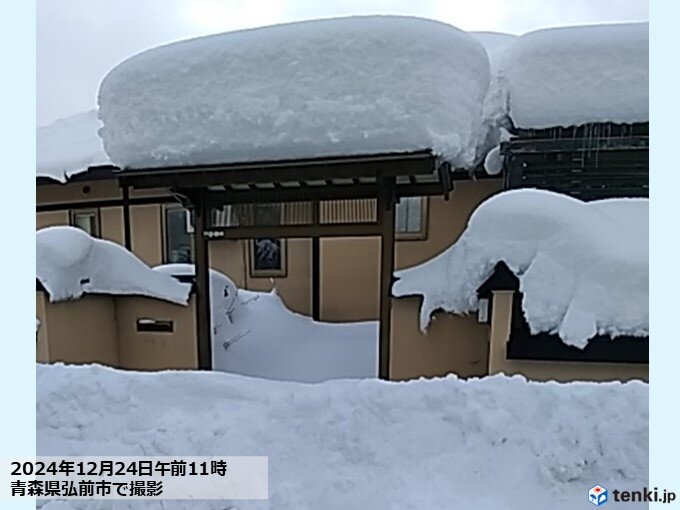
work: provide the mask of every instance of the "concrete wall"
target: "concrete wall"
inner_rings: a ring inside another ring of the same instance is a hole
[[[403,380],[421,377],[445,376],[452,373],[462,377],[483,376],[487,374],[489,326],[478,322],[474,316],[463,317],[444,313],[436,313],[426,332],[421,332],[419,328],[419,314],[422,297],[392,299],[390,379]]]
[[[198,369],[198,364],[195,314],[195,297],[191,298],[189,306],[185,306],[143,297],[125,296],[116,296],[117,325],[120,359],[120,367],[129,369],[146,370],[177,369]],[[151,332],[137,331],[137,319],[173,320],[173,332]]]
[[[649,365],[614,363],[577,362],[558,361],[508,360],[506,356],[506,348],[511,329],[512,311],[514,292],[508,291],[498,291],[494,293],[492,311],[492,321],[490,337],[489,374],[504,373],[508,375],[520,374],[529,379],[541,381],[553,380],[562,382],[578,380],[593,381],[607,381],[639,379],[649,381]]]
[[[37,356],[38,361],[77,363],[98,363],[114,366],[119,366],[118,340],[114,298],[107,296],[99,296],[89,295],[77,300],[54,303],[50,303],[45,293],[38,291],[37,296],[37,313],[43,331],[39,333]],[[40,346],[41,334],[46,344]]]
[[[195,313],[195,300],[192,296],[188,307],[146,297],[86,295],[76,300],[50,303],[45,292],[37,291],[36,296],[36,315],[41,324],[37,333],[36,360],[40,362],[61,362],[77,364],[96,363],[127,369],[148,370],[177,369],[194,369],[198,367]],[[173,332],[155,332],[137,331],[137,319],[173,320]]]

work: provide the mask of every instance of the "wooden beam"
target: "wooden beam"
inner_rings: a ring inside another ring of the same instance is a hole
[[[415,153],[394,154],[339,158],[319,158],[307,160],[297,160],[240,164],[203,165],[188,167],[170,167],[146,169],[133,169],[121,171],[119,176],[128,179],[133,187],[140,188],[172,187],[177,188],[205,187],[218,184],[227,185],[238,183],[267,183],[289,181],[307,181],[343,178],[376,177],[417,174],[426,174],[435,172],[435,158],[428,150]]]
[[[380,379],[390,380],[391,342],[391,293],[394,268],[395,209],[394,179],[387,179],[384,184],[379,202],[379,214],[382,231],[381,236],[380,290],[379,339],[379,360],[378,375]]]
[[[66,210],[85,209],[115,207],[124,207],[124,199],[117,199],[93,200],[73,202],[61,202],[36,205],[36,212],[46,212]],[[128,202],[128,206],[157,204],[170,203],[176,203],[177,199],[170,195],[165,196],[151,197],[130,198]]]
[[[229,227],[216,227],[206,231],[207,240],[244,239],[252,239],[266,237],[291,238],[338,237],[380,236],[382,231],[380,225],[375,223],[345,223],[341,224],[301,225],[257,226]]]
[[[128,251],[132,251],[131,231],[130,208],[130,204],[129,187],[127,183],[123,180],[121,180],[120,183],[122,189],[123,211],[124,235],[124,239],[125,247]]]
[[[200,194],[192,199],[194,215],[194,243],[196,286],[196,305],[198,368],[202,370],[212,370],[212,333],[210,303],[209,255],[207,240],[205,236],[207,213],[204,200]]]
[[[321,291],[320,248],[320,236],[312,237],[312,316],[313,320],[318,321],[320,320],[321,307]],[[319,225],[320,207],[319,200],[312,201],[312,223],[315,227]]]

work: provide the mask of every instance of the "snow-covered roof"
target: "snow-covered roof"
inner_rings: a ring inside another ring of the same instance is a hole
[[[617,24],[553,28],[531,32],[520,37],[509,48],[501,61],[501,71],[504,77],[508,103],[508,113],[516,128],[541,128],[579,125],[595,122],[632,123],[648,121],[648,54],[649,50],[648,23]]]
[[[520,279],[520,290],[524,295],[522,307],[532,333],[545,332],[558,334],[566,344],[582,347],[596,334],[648,336],[648,199],[614,199],[586,202],[551,192],[531,189],[506,191],[488,199],[473,214],[464,233],[452,246],[434,258],[418,266],[397,272],[393,292],[395,296],[422,295],[421,328],[425,329],[433,312],[438,309],[462,314],[477,310],[476,290],[492,273],[497,262],[504,261]]]
[[[511,46],[518,37],[518,36],[511,34],[487,31],[474,31],[469,33],[483,45],[486,50],[492,72],[493,73],[499,68],[506,50]]]
[[[102,141],[97,132],[101,126],[96,109],[58,120],[47,126],[39,127],[36,132],[36,176],[51,178],[63,183],[71,176],[85,171],[91,166],[112,164],[104,151]]]
[[[126,249],[112,242],[93,238],[80,229],[65,226],[45,228],[36,232],[36,276],[50,295],[50,301],[58,301],[76,299],[86,294],[135,295],[151,297],[186,305],[192,285],[178,282],[173,276],[154,271]]]
[[[370,16],[308,21],[208,36],[155,48],[128,59],[109,72],[99,88],[99,109],[105,148],[114,163],[126,168],[220,163],[409,151],[431,149],[461,168],[474,165],[478,140],[486,135],[480,112],[491,74],[485,48],[470,35],[447,24],[418,18],[387,16]]]

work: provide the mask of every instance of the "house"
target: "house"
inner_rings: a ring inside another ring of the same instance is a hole
[[[411,294],[392,295],[393,272],[424,265],[456,243],[480,203],[504,189],[538,187],[585,199],[648,195],[647,24],[545,30],[503,41],[509,48],[499,52],[497,38],[487,45],[492,66],[474,37],[440,23],[409,18],[367,17],[299,23],[221,35],[171,45],[136,56],[114,69],[101,85],[100,110],[38,130],[38,153],[44,146],[44,165],[39,157],[37,187],[37,228],[69,224],[126,247],[148,265],[196,262],[196,306],[200,367],[210,367],[210,348],[205,345],[210,318],[205,305],[208,266],[229,276],[240,289],[276,290],[289,309],[325,322],[380,320],[380,377],[398,379],[439,375],[482,376],[492,372],[494,321],[438,311],[424,334],[420,329],[421,298]],[[646,378],[646,365],[598,375],[573,369],[567,360],[562,367],[537,378]],[[166,84],[179,79],[183,90],[198,90],[212,80],[222,85],[211,94],[178,96]],[[517,289],[494,288],[491,282],[480,291],[485,300]],[[347,43],[320,57],[313,48],[329,46],[339,36]],[[193,51],[205,58],[194,66],[177,57]],[[252,62],[249,51],[270,59],[266,69]],[[230,76],[222,75],[214,62],[231,61]],[[364,35],[369,30],[390,44],[379,44]],[[106,143],[106,153],[98,136],[97,114],[104,122],[100,134]],[[203,111],[209,120],[195,123],[195,111]],[[219,131],[233,134],[228,141],[214,135]]]

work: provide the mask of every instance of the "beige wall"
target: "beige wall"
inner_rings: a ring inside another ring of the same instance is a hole
[[[481,202],[502,189],[502,179],[486,179],[477,181],[457,181],[448,201],[441,197],[430,197],[428,207],[428,225],[427,238],[423,240],[397,240],[395,249],[396,253],[395,264],[398,269],[413,266],[428,260],[443,251],[456,241],[465,228],[471,214]]]
[[[77,363],[99,363],[118,367],[119,359],[114,297],[89,295],[77,300],[54,303],[50,303],[44,293],[39,291],[43,297],[38,310],[42,309],[42,317],[38,316],[42,323],[41,328],[45,328],[44,334],[48,345],[38,350],[38,359],[43,356],[43,361]]]
[[[110,208],[101,208],[99,212],[100,216],[100,234],[101,238],[112,241],[120,245],[124,245],[125,243],[123,219],[123,207],[112,207]]]
[[[420,331],[419,326],[420,297],[392,299],[390,378],[394,380],[403,380],[421,377],[445,376],[452,373],[462,377],[483,376],[487,374],[489,325],[477,323],[475,316],[464,317],[443,313],[436,313],[425,334]]]
[[[97,363],[126,369],[149,370],[174,369],[197,369],[197,350],[195,312],[195,301],[192,296],[188,307],[146,297],[86,295],[76,300],[50,303],[46,294],[39,290],[36,294],[36,315],[41,324],[37,334],[36,357],[37,362],[61,362],[78,364]],[[173,320],[173,333],[159,332],[138,332],[137,319]]]
[[[191,298],[189,306],[185,306],[143,297],[125,296],[116,297],[118,339],[119,343],[120,363],[121,368],[145,370],[176,369],[196,369],[198,364],[195,314],[195,297]],[[137,332],[137,319],[173,320],[173,332]]]
[[[50,227],[52,226],[67,225],[69,224],[69,215],[68,211],[55,211],[51,212],[43,212],[37,213],[36,218],[36,229],[40,229]]]
[[[378,238],[326,238],[321,241],[321,319],[329,321],[375,320],[378,316],[379,297],[380,251]],[[234,241],[218,240],[209,242],[211,267],[228,275],[239,287],[254,290],[269,291],[275,285],[286,306],[299,313],[311,315],[311,239],[287,239],[287,277],[252,277],[249,270],[248,241]],[[477,205],[487,197],[501,189],[501,179],[474,181],[457,181],[449,201],[439,197],[429,197],[427,238],[423,240],[397,240],[395,248],[395,264],[398,269],[421,263],[435,256],[453,243],[464,229],[470,215]],[[132,251],[150,266],[164,263],[164,243],[161,205],[131,206]],[[91,182],[41,186],[37,189],[38,204],[114,198],[121,197],[116,183],[111,181]],[[101,237],[124,244],[122,211],[120,207],[100,208]],[[69,222],[68,211],[37,214],[38,228]],[[150,195],[150,192],[133,192],[132,196]],[[88,194],[83,191],[89,185]]]
[[[504,373],[508,375],[520,374],[529,379],[541,381],[554,380],[562,382],[578,380],[595,381],[630,380],[634,379],[649,380],[649,365],[613,363],[532,361],[512,360],[506,360],[506,348],[510,333],[514,291],[498,291],[494,293],[492,311],[492,322],[490,340],[489,374]]]
[[[379,274],[380,239],[373,237],[363,237],[359,238],[324,238],[320,243],[321,300],[320,305],[321,319],[325,321],[352,321],[375,320],[378,316],[380,295],[379,286],[380,272]]]
[[[162,209],[160,205],[141,205],[130,208],[130,212],[132,251],[142,260],[150,266],[158,265],[163,263],[163,244],[161,214]]]

